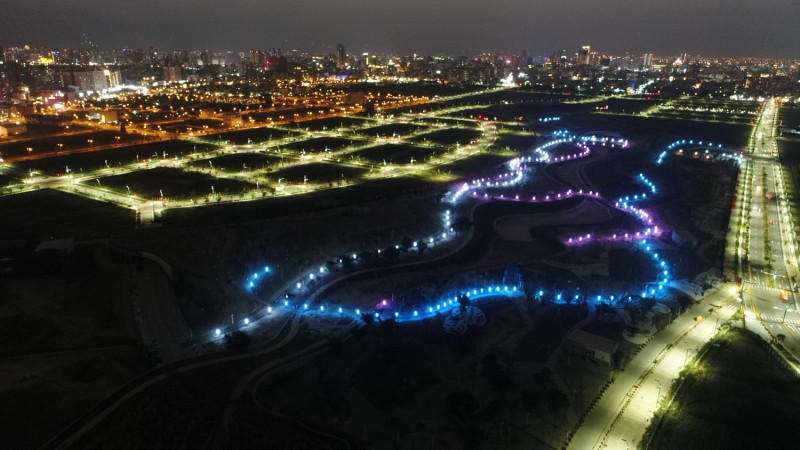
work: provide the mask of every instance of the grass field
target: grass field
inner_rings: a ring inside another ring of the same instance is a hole
[[[3,218],[0,222],[0,234],[5,239],[40,239],[68,237],[84,238],[108,236],[116,230],[132,229],[134,225],[133,212],[108,203],[92,200],[62,192],[48,189],[9,196],[0,197],[0,210]]]
[[[665,397],[673,402],[658,411],[642,442],[652,438],[648,449],[700,448],[794,448],[795,442],[796,411],[800,408],[800,380],[786,371],[766,350],[759,337],[738,329],[733,329],[703,346],[700,353],[706,355],[699,361],[693,361],[683,375],[683,382],[675,384],[676,388]]]
[[[365,136],[374,137],[378,136],[381,137],[391,137],[395,134],[399,136],[405,136],[409,134],[427,128],[419,125],[404,123],[392,123],[394,124],[389,124],[366,128],[360,129],[358,133]]]
[[[210,195],[212,191],[218,194],[235,194],[245,191],[255,189],[255,184],[242,181],[220,178],[216,178],[197,172],[184,172],[178,169],[166,168],[157,168],[150,170],[133,172],[125,174],[100,178],[100,185],[125,193],[128,186],[134,195],[145,198],[160,198],[162,194],[166,198],[190,198],[203,195]]]
[[[783,105],[779,111],[778,119],[781,126],[789,128],[796,128],[800,127],[800,105]]]
[[[31,148],[31,154],[46,154],[80,148],[86,148],[92,146],[101,146],[115,144],[117,141],[116,137],[120,137],[120,142],[125,142],[136,141],[143,138],[137,134],[122,134],[117,131],[96,131],[94,132],[68,134],[55,136],[43,137],[34,141],[30,140],[13,142],[4,144],[0,143],[0,152],[6,158],[24,156],[29,154],[27,149]],[[63,144],[60,148],[58,144]]]
[[[416,136],[412,141],[419,142],[429,142],[442,145],[453,145],[457,143],[463,145],[467,144],[481,136],[481,132],[475,129],[459,128],[449,128]]]
[[[177,157],[182,158],[193,153],[198,153],[215,149],[215,144],[195,144],[191,142],[179,140],[169,140],[137,145],[127,146],[92,152],[50,157],[36,160],[17,162],[17,166],[49,175],[65,174],[67,166],[73,172],[89,171],[104,168],[107,163],[109,167],[132,164],[137,161],[146,161],[150,159],[162,159],[166,151],[167,158]]]
[[[366,168],[347,166],[334,163],[309,163],[278,170],[269,174],[273,178],[283,178],[285,183],[292,184],[302,184],[305,176],[309,183],[328,183],[351,179],[367,172]]]
[[[331,118],[316,119],[300,122],[296,125],[301,129],[312,131],[329,130],[338,129],[344,127],[361,126],[367,123],[367,119],[354,117],[329,117]]]
[[[467,120],[451,118],[434,118],[423,117],[415,119],[415,123],[431,125],[444,126],[456,126],[470,128],[478,128],[478,122],[471,120]]]
[[[331,137],[320,137],[291,143],[280,146],[280,147],[297,151],[304,151],[307,153],[315,153],[327,151],[335,151],[346,147],[350,145],[359,145],[364,143],[364,141],[357,139],[347,139]]]
[[[366,159],[376,164],[381,164],[385,161],[387,164],[391,163],[401,165],[409,164],[412,158],[417,162],[423,162],[427,160],[438,151],[440,156],[444,154],[443,150],[436,148],[416,146],[401,144],[385,144],[356,151],[351,154]]]
[[[13,176],[0,174],[0,187],[2,187],[6,186],[10,184],[15,184],[19,182],[18,178]]]
[[[479,154],[469,158],[446,164],[439,166],[440,170],[449,172],[459,176],[463,176],[476,175],[474,176],[487,175],[493,173],[499,165],[503,164],[512,158],[512,157],[493,154]]]
[[[281,156],[256,153],[237,153],[224,155],[209,159],[205,158],[192,161],[188,163],[191,166],[201,168],[216,168],[224,170],[228,172],[246,172],[252,170],[263,169],[270,166],[277,166],[282,160]]]
[[[247,144],[249,139],[253,143],[264,144],[270,141],[300,134],[299,132],[282,129],[263,127],[233,131],[221,133],[205,136],[204,139],[217,143],[221,141],[229,141],[230,143],[240,145]]]

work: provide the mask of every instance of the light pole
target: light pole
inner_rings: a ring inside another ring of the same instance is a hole
[[[658,406],[660,397],[660,393],[662,388],[662,384],[661,383],[659,379],[655,380],[658,384],[657,388],[658,390],[656,401],[656,406]]]
[[[786,307],[788,308],[785,308],[783,317],[782,318],[782,323],[786,322],[785,321],[786,314],[787,312],[792,310],[793,309]]]

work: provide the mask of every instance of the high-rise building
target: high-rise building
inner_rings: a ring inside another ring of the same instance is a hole
[[[584,45],[586,46],[582,46],[582,48],[579,54],[578,63],[579,64],[589,65],[591,62],[591,50],[589,45]]]
[[[651,53],[645,53],[642,58],[642,70],[649,70],[652,68],[653,54]]]
[[[347,63],[347,57],[345,45],[342,43],[337,43],[337,68],[342,68],[346,67]]]
[[[87,71],[75,72],[75,83],[81,91],[101,91],[104,89],[108,88],[108,81],[104,72],[100,70],[93,70],[91,71]]]
[[[162,68],[163,72],[163,78],[165,82],[176,82],[182,80],[181,67],[179,66],[165,66]]]
[[[72,86],[83,92],[101,92],[109,88],[113,88],[120,85],[120,74],[118,70],[103,69],[98,70],[90,70],[62,72],[60,76],[62,84],[66,89]]]
[[[250,62],[253,66],[258,67],[262,66],[264,62],[264,55],[262,51],[255,49],[251,49],[250,52]]]

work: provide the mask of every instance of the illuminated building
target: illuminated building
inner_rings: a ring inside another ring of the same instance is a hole
[[[347,56],[346,52],[345,45],[340,42],[337,46],[337,68],[342,68],[346,67],[347,63]]]
[[[177,66],[166,66],[162,68],[163,72],[163,77],[165,82],[176,82],[182,80],[181,67]]]

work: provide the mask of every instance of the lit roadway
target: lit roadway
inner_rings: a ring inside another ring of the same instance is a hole
[[[739,211],[744,218],[750,213],[749,244],[749,264],[745,261],[742,266],[742,296],[750,313],[758,317],[773,336],[784,335],[786,345],[791,349],[800,345],[800,317],[797,312],[795,292],[796,288],[796,243],[788,201],[784,172],[779,160],[776,138],[776,126],[778,107],[773,98],[764,102],[760,116],[751,136],[748,151],[751,157],[750,168],[740,186],[739,193],[745,206]],[[780,291],[787,291],[785,302],[781,298]],[[743,237],[749,232],[745,227],[741,232]],[[742,247],[749,240],[743,238]]]
[[[726,284],[723,288],[711,295],[704,301],[696,303],[655,336],[626,364],[624,371],[615,373],[615,378],[569,442],[568,448],[577,450],[646,448],[646,443],[642,442],[644,432],[649,425],[658,405],[668,403],[670,387],[686,364],[696,356],[698,351],[716,332],[717,327],[729,319],[738,308],[732,298],[737,292],[733,284]],[[699,315],[703,320],[696,320]]]

